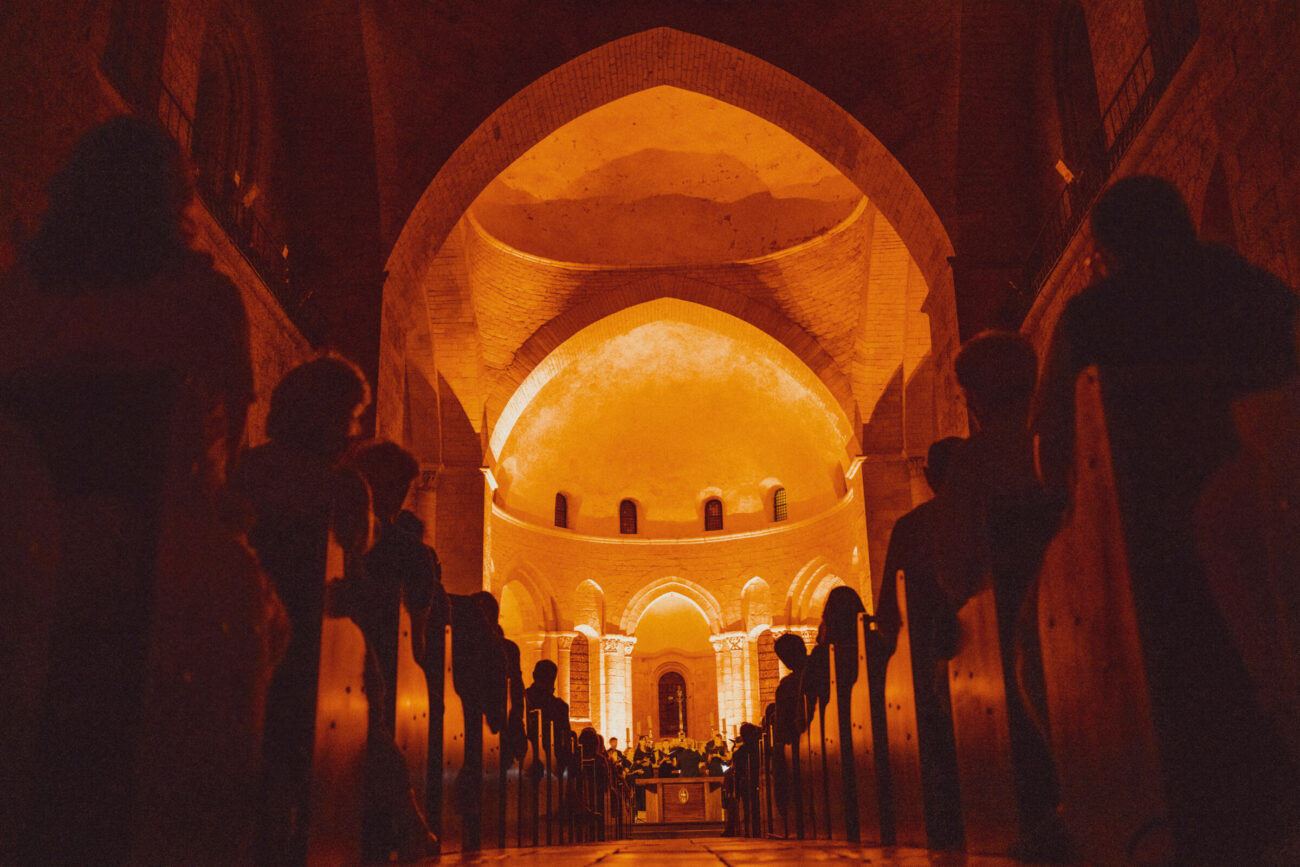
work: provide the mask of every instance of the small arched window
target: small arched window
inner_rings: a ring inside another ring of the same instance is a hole
[[[705,531],[723,530],[723,509],[721,500],[716,498],[708,500],[705,504]]]
[[[568,516],[567,499],[563,493],[556,493],[554,507],[554,526],[562,528],[567,528],[568,524],[567,514]]]
[[[637,512],[636,505],[631,499],[625,499],[621,501],[619,510],[620,528],[620,533],[625,534],[637,534]]]
[[[775,489],[773,503],[773,520],[778,522],[787,520],[787,494],[785,488],[781,487]]]

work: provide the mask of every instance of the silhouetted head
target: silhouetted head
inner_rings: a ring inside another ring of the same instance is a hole
[[[337,459],[346,449],[350,438],[355,433],[357,418],[369,403],[370,393],[364,376],[354,364],[338,356],[327,356],[306,363],[290,371],[273,390],[267,421],[267,434],[273,442],[300,448],[330,460]]]
[[[553,661],[546,659],[542,659],[536,663],[532,672],[534,685],[540,685],[549,691],[553,691],[558,672],[558,667]]]
[[[486,622],[491,625],[497,625],[499,618],[499,604],[496,598],[488,591],[478,591],[470,595],[471,599],[481,612]]]
[[[982,427],[1001,422],[1020,424],[1026,423],[1037,377],[1037,357],[1033,346],[1021,334],[1004,331],[986,331],[966,342],[961,348],[954,361],[955,376],[965,393],[968,407]]]
[[[1162,178],[1141,175],[1121,179],[1110,186],[1094,205],[1091,216],[1091,227],[1095,242],[1111,267],[1118,271],[1166,262],[1182,255],[1196,243],[1196,231],[1190,212],[1182,195],[1172,184]]]
[[[176,141],[158,123],[123,114],[92,129],[79,140],[62,170],[54,177],[49,186],[49,207],[36,237],[24,253],[39,284],[51,291],[78,291],[86,281],[126,289],[136,287],[187,253],[191,232],[185,211],[195,196],[188,164]]]
[[[392,520],[401,509],[411,485],[419,474],[419,466],[414,456],[408,451],[395,443],[384,441],[376,441],[362,448],[353,460],[353,466],[366,480],[371,490],[373,511],[377,517],[383,520]]]
[[[745,722],[740,725],[739,730],[739,741],[748,744],[756,743],[761,737],[761,729],[757,726],[751,723]]]
[[[791,671],[801,671],[806,662],[807,648],[802,637],[794,633],[787,632],[777,637],[774,642],[774,651],[780,661]]]
[[[822,619],[824,640],[832,644],[856,644],[858,614],[865,613],[865,608],[858,593],[848,586],[839,586],[832,589],[828,595],[823,611]]]
[[[594,758],[601,750],[601,739],[593,727],[584,727],[578,737],[578,743],[584,758]]]
[[[925,471],[925,476],[928,484],[933,491],[937,493],[945,482],[949,465],[952,457],[959,445],[963,442],[962,438],[953,436],[941,439],[931,444],[928,450]]]

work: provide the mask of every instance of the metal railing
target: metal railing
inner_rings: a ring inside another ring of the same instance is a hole
[[[1181,20],[1179,30],[1153,35],[1142,48],[1102,116],[1102,121],[1090,138],[1084,152],[1092,155],[1065,187],[1048,213],[1027,257],[1016,319],[1023,320],[1099,196],[1151,115],[1170,82],[1200,35],[1195,15]]]
[[[246,201],[247,191],[241,189],[234,175],[218,166],[197,161],[196,190],[208,211],[222,228],[231,242],[257,274],[290,320],[313,345],[318,344],[324,331],[325,317],[308,293],[296,288],[291,279],[288,248],[283,238],[271,230]],[[151,80],[143,81],[142,69],[147,68],[136,59],[134,67],[127,55],[119,55],[119,60],[105,66],[105,73],[127,103],[139,114],[154,114],[187,155],[194,156],[194,120],[176,95],[157,72],[150,73]]]

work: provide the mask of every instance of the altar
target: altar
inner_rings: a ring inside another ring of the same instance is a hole
[[[649,778],[635,780],[637,788],[645,790],[646,824],[660,824],[718,822],[723,822],[722,793],[723,777],[714,776],[710,777],[683,777]]]

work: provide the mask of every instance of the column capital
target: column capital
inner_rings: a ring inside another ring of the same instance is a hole
[[[557,641],[557,648],[560,650],[570,650],[573,641],[580,633],[573,631],[554,631],[547,633],[548,637],[553,638]]]
[[[637,640],[636,636],[616,634],[608,634],[601,637],[601,647],[603,652],[609,654],[616,654],[620,653],[630,656]]]
[[[710,636],[709,641],[715,651],[720,652],[727,650],[739,650],[744,648],[750,639],[746,632],[729,632],[716,635]]]

